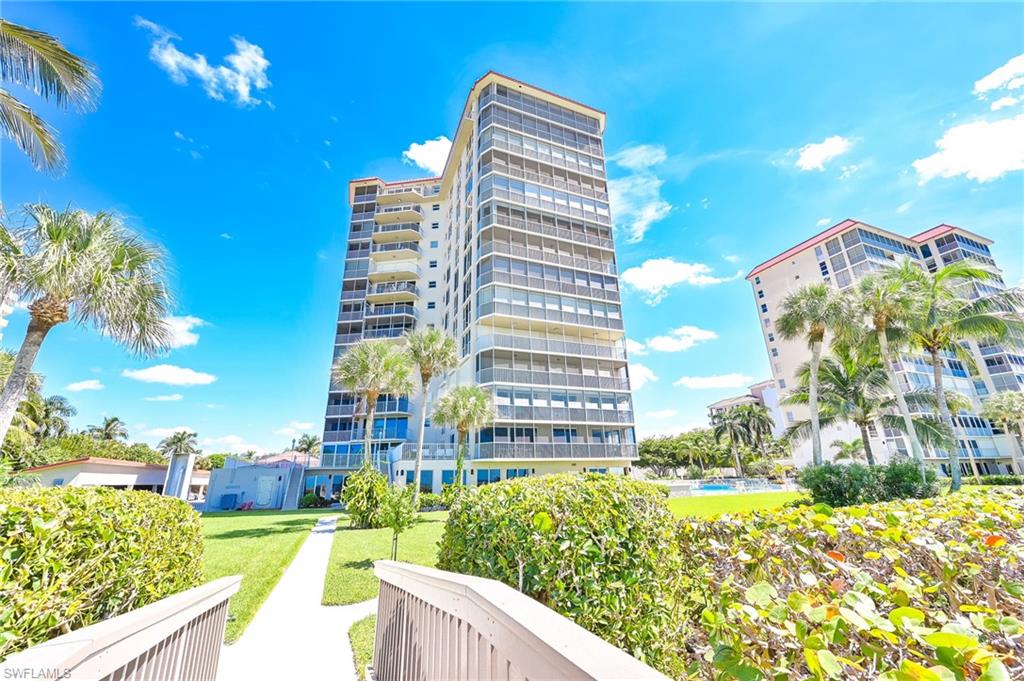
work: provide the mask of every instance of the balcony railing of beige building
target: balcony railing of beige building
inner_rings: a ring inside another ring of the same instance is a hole
[[[622,344],[605,345],[550,338],[540,338],[532,336],[495,333],[483,333],[478,339],[478,350],[484,350],[492,348],[500,348],[552,354],[560,354],[621,360],[626,360],[626,352]]]
[[[482,244],[478,256],[483,257],[492,253],[505,255],[578,269],[614,275],[617,267],[613,261],[601,261],[564,254],[495,241],[487,241]]]
[[[477,382],[482,384],[495,382],[508,383],[516,383],[562,387],[578,387],[611,390],[629,391],[629,380],[625,378],[546,371],[536,371],[495,367],[479,370],[477,374]]]

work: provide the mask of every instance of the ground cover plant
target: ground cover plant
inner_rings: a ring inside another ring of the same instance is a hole
[[[78,487],[33,488],[0,489],[0,659],[37,643],[145,605],[201,583],[203,543],[198,514],[183,501],[149,493]]]

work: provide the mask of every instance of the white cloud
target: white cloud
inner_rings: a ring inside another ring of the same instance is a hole
[[[96,379],[88,379],[69,384],[64,388],[70,392],[91,391],[101,390],[105,387],[102,382]]]
[[[629,355],[639,356],[648,354],[646,348],[643,343],[627,338],[625,341],[626,350]]]
[[[170,348],[178,348],[196,345],[199,340],[199,335],[192,330],[207,325],[207,322],[197,317],[191,316],[168,316],[163,321],[170,327],[171,333],[171,338],[169,344]]]
[[[668,289],[679,284],[686,284],[701,287],[719,284],[734,280],[741,276],[743,272],[738,272],[731,276],[721,277],[713,276],[711,267],[702,263],[691,263],[679,262],[670,257],[645,260],[640,266],[626,269],[619,277],[628,285],[645,294],[645,302],[651,305],[656,305],[667,295]]]
[[[194,141],[193,139],[185,135],[181,132],[175,129],[174,134],[175,138],[179,140],[188,142],[190,143]]]
[[[419,143],[412,143],[402,154],[403,163],[416,166],[436,176],[442,174],[452,143],[447,136],[442,135],[436,138]]]
[[[725,261],[731,264],[736,264],[741,260],[740,256],[732,254],[724,255],[723,258]]]
[[[213,450],[218,448],[227,450],[232,453],[241,453],[252,450],[260,454],[269,451],[264,446],[249,442],[240,436],[232,434],[219,437],[208,437],[200,440],[200,444]]]
[[[851,164],[847,165],[841,166],[839,178],[841,180],[846,180],[852,177],[862,168],[862,164]]]
[[[191,369],[168,364],[162,364],[140,369],[125,369],[121,375],[131,379],[149,383],[161,383],[169,385],[180,385],[184,386],[195,385],[204,385],[212,383],[218,379],[215,375],[196,371]]]
[[[911,209],[913,205],[913,201],[907,201],[896,208],[896,214],[906,214]]]
[[[291,437],[295,437],[302,434],[312,428],[313,424],[309,422],[290,421],[288,424],[279,428],[274,431],[275,434]]]
[[[143,435],[159,438],[165,438],[182,431],[191,432],[195,432],[194,429],[189,426],[177,426],[173,427],[160,427],[148,429],[143,431]]]
[[[706,376],[683,376],[672,384],[691,389],[715,389],[738,388],[745,387],[754,381],[753,377],[737,373],[731,373],[727,374]]]
[[[219,235],[222,239],[227,240],[231,240],[234,238],[233,237],[230,233],[224,232]]]
[[[1016,105],[1020,100],[1018,97],[1006,96],[993,101],[990,107],[992,111],[997,111],[1004,108]]]
[[[1024,86],[1024,53],[1010,59],[1007,63],[975,82],[974,87],[974,94],[982,100],[988,92],[1001,89],[1014,90]]]
[[[664,352],[676,352],[688,350],[700,343],[717,339],[717,334],[713,331],[702,329],[695,326],[685,325],[669,331],[668,335],[658,336],[647,340],[646,346],[653,350]]]
[[[823,217],[816,222],[816,226],[821,227],[828,226],[831,222],[831,218]]]
[[[332,166],[328,160],[323,160],[322,162],[325,169],[330,171],[332,168]]]
[[[157,396],[145,397],[143,401],[156,402],[166,402],[179,401],[183,399],[183,395],[175,393],[176,394],[161,395]]]
[[[658,378],[652,370],[643,364],[631,363],[629,366],[629,373],[631,386],[633,390],[638,390],[648,383],[658,381]]]
[[[265,57],[262,48],[239,36],[230,37],[235,50],[224,59],[225,63],[217,66],[212,66],[204,55],[197,53],[190,56],[180,51],[172,41],[181,39],[168,29],[137,15],[134,25],[147,30],[154,36],[149,55],[151,60],[167,73],[175,84],[186,85],[190,76],[201,82],[206,93],[212,99],[223,101],[230,95],[238,105],[251,106],[259,104],[261,100],[253,96],[253,91],[267,89],[271,84],[266,74],[270,63]]]
[[[625,168],[636,171],[644,170],[667,160],[667,155],[665,146],[642,144],[626,148],[611,157],[612,161]]]
[[[930,156],[914,161],[913,166],[919,175],[919,184],[924,184],[936,177],[950,178],[962,175],[979,182],[988,182],[1003,176],[1007,173],[1024,169],[1024,113],[1014,117],[991,121],[977,120],[949,128],[936,143],[938,151]]]
[[[654,419],[661,419],[670,418],[678,415],[680,413],[675,409],[665,409],[661,410],[658,410],[645,413],[645,416]]]
[[[802,171],[818,170],[822,172],[828,162],[850,150],[853,145],[852,140],[836,135],[828,137],[819,143],[807,144],[799,149],[796,165]]]
[[[628,232],[627,241],[632,244],[642,241],[646,232],[654,223],[664,219],[671,213],[674,207],[661,196],[663,181],[650,169],[666,160],[667,156],[664,146],[639,145],[624,149],[610,158],[616,164],[632,172],[628,176],[608,180],[609,202],[616,222],[626,227]]]

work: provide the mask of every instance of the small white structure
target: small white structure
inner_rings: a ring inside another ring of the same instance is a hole
[[[189,499],[189,483],[196,459],[195,451],[185,455],[172,455],[167,467],[163,489],[163,495],[184,499]]]
[[[163,465],[96,457],[85,457],[26,469],[25,473],[35,476],[42,486],[99,486],[120,489],[142,490],[163,493],[168,466]],[[187,499],[192,500],[199,500],[205,497],[210,478],[210,472],[203,470],[193,470],[187,489]]]
[[[297,505],[297,495],[300,490],[303,469],[302,465],[285,460],[281,460],[270,464],[254,464],[240,459],[228,458],[223,468],[212,470],[205,511],[234,510],[251,503],[251,509],[280,509],[284,505],[286,493],[291,489]]]

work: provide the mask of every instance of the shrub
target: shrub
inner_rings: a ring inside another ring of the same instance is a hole
[[[453,503],[440,544],[438,568],[497,579],[531,596],[636,657],[656,665],[667,665],[666,651],[673,646],[674,614],[666,596],[671,590],[678,551],[672,536],[673,517],[666,505],[662,486],[634,481],[621,476],[594,474],[579,475],[564,474],[516,479],[462,492]]]
[[[397,554],[399,535],[417,522],[417,510],[413,504],[413,488],[409,486],[402,487],[392,486],[387,489],[382,501],[381,514],[381,524],[392,530],[392,539],[391,560],[397,560]]]
[[[755,679],[786,678],[918,680],[1023,678],[1024,670],[1024,496],[1017,491],[970,491],[940,498],[882,503],[835,510],[826,505],[680,522],[678,529],[682,566],[675,600],[685,629],[677,642],[678,662],[700,678]]]
[[[826,463],[819,466],[809,466],[799,471],[798,483],[812,495],[814,502],[828,504],[834,507],[906,498],[927,498],[937,494],[936,475],[932,468],[927,469],[927,482],[922,481],[920,466],[914,461],[898,460],[883,466],[867,466],[859,463],[843,464]]]
[[[303,495],[299,501],[298,507],[303,509],[308,508],[322,508],[329,507],[332,503],[331,499],[326,499],[314,493],[310,492]]]
[[[685,472],[686,478],[692,480],[701,480],[704,476],[704,472],[699,466],[695,466],[691,465],[686,467]]]
[[[360,470],[349,476],[342,491],[342,496],[352,526],[360,528],[379,528],[384,526],[381,514],[383,501],[388,489],[388,482],[386,477],[372,466],[363,466]]]
[[[183,501],[146,492],[121,491],[103,488],[60,487],[56,488],[9,488],[0,490],[0,635],[0,658],[64,633],[151,603],[171,594],[196,586],[202,581],[202,533],[198,514]]]
[[[448,508],[446,504],[445,504],[441,494],[429,493],[421,493],[419,499],[419,511],[430,510],[435,510]]]
[[[1024,485],[1024,477],[1013,475],[987,475],[983,476],[980,476],[980,484],[992,486],[1015,486]]]

